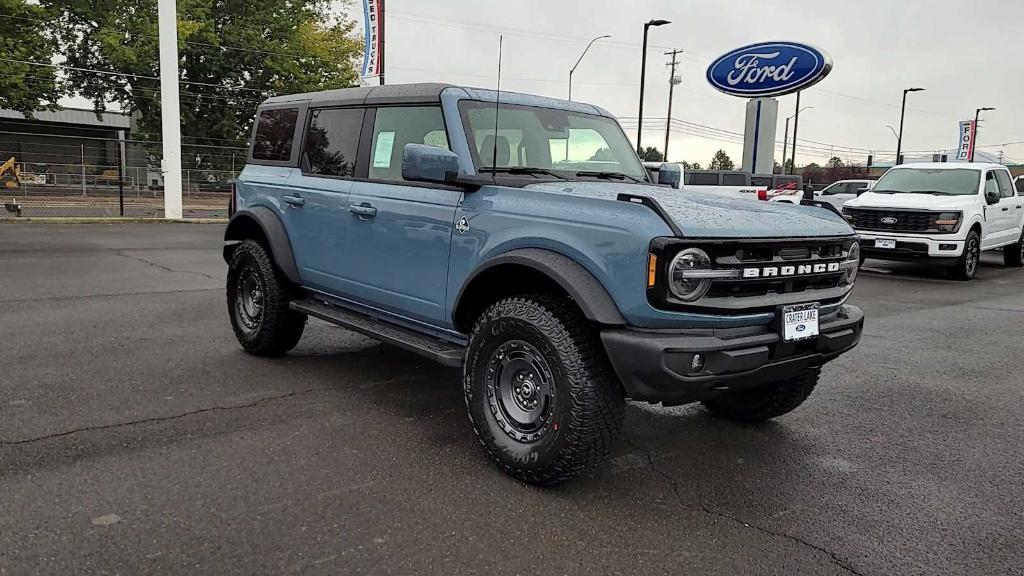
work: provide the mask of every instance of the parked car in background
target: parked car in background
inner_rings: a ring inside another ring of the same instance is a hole
[[[249,159],[237,182],[235,210],[225,234],[226,300],[231,325],[242,348],[257,356],[278,356],[296,346],[311,315],[462,370],[464,403],[479,441],[502,470],[529,483],[552,484],[568,480],[600,462],[609,452],[625,419],[625,399],[668,405],[702,402],[713,413],[744,422],[764,421],[795,410],[810,396],[825,364],[856,346],[862,334],[863,312],[847,303],[859,270],[859,247],[854,231],[839,215],[784,205],[684,193],[654,185],[615,118],[597,106],[514,93],[494,91],[436,84],[361,87],[271,98],[258,108]]]
[[[967,281],[975,276],[982,251],[1002,248],[1006,266],[1020,267],[1024,261],[1024,192],[1014,187],[1009,171],[1005,166],[985,163],[929,163],[896,166],[885,173],[870,190],[847,202],[841,211],[861,237],[863,256],[886,260],[920,260],[946,266],[953,277]]]
[[[870,189],[874,182],[870,180],[840,180],[815,193],[813,199],[830,204],[838,210],[848,201],[856,197]],[[771,201],[799,204],[803,198],[803,194],[801,190],[785,191],[772,195]]]
[[[672,187],[689,192],[699,192],[719,196],[762,201],[770,199],[773,194],[788,190],[800,190],[802,186],[802,177],[798,175],[758,175],[736,170],[687,170],[676,164],[667,163],[678,167],[682,175],[680,179],[673,178]],[[666,163],[654,162],[644,162],[645,166],[657,183],[665,183],[659,174]]]

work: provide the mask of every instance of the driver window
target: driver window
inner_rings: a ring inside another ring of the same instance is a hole
[[[831,185],[824,189],[821,193],[823,195],[834,195],[840,193],[844,188],[844,184],[836,183]]]
[[[370,157],[369,178],[375,180],[402,181],[402,160],[405,145],[409,143],[427,144],[449,149],[441,108],[436,107],[379,107],[376,112]]]
[[[1001,195],[996,179],[995,172],[988,172],[986,175],[985,194],[988,195],[990,194]]]

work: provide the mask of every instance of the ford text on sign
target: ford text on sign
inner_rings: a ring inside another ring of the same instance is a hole
[[[776,96],[791,93],[813,85],[826,76],[832,69],[832,59],[824,52],[808,45],[785,42],[764,42],[737,49],[715,60],[707,71],[707,80],[718,90],[735,96],[754,97]]]

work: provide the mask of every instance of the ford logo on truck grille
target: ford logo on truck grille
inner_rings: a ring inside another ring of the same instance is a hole
[[[880,219],[880,223],[892,225],[898,223],[898,219],[894,217],[884,217]]]
[[[764,42],[736,49],[715,60],[707,70],[707,80],[718,90],[731,95],[745,97],[760,97],[784,95],[806,88],[818,82],[832,70],[832,60],[826,53],[809,45],[787,42]]]

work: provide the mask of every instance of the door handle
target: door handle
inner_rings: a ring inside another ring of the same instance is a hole
[[[1009,208],[1008,207],[1004,207],[1003,209],[1002,207],[1002,211],[1009,211]]]
[[[292,206],[299,207],[304,205],[305,201],[301,196],[293,195],[286,195],[282,197],[283,202]]]
[[[376,217],[377,213],[377,209],[366,202],[359,205],[353,205],[349,207],[349,211],[353,214],[358,216],[362,219],[364,219]]]

